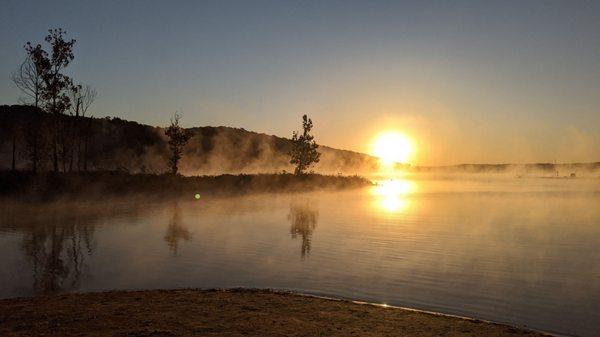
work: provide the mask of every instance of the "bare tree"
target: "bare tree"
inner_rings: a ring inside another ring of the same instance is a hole
[[[86,124],[86,115],[88,110],[95,100],[97,96],[97,91],[89,85],[79,84],[72,87],[70,91],[71,110],[70,113],[74,118],[74,125],[72,129],[72,139],[74,144],[71,147],[71,152],[69,170],[73,169],[74,156],[77,156],[77,170],[81,171],[82,167],[87,171],[87,152],[91,129],[91,119]]]
[[[24,96],[19,98],[19,101],[24,104],[31,105],[38,107],[40,102],[44,83],[42,75],[43,70],[37,66],[33,59],[33,55],[30,53],[20,66],[17,71],[13,72],[10,77],[15,86],[22,92]]]
[[[81,85],[82,87],[80,96],[81,98],[81,116],[86,118],[86,114],[89,108],[93,103],[95,100],[97,96],[97,92],[94,88],[89,85]]]
[[[27,57],[15,72],[11,73],[10,78],[17,88],[22,92],[23,96],[19,97],[19,100],[22,104],[31,105],[38,107],[40,102],[44,83],[42,75],[42,69],[38,68],[33,60],[34,54],[39,52],[39,50],[27,55]],[[21,127],[15,126],[12,133],[12,163],[11,167],[13,171],[16,170],[17,135],[20,128]]]
[[[176,174],[178,173],[178,163],[182,156],[182,149],[187,143],[191,136],[188,132],[179,125],[179,121],[182,117],[176,112],[171,118],[169,127],[166,128],[165,133],[169,138],[168,143],[171,151],[171,155],[169,159],[169,165],[171,169],[171,173]]]
[[[320,154],[317,150],[318,146],[314,140],[314,136],[311,135],[310,132],[313,126],[312,120],[307,117],[307,115],[303,115],[303,132],[301,135],[296,131],[293,132],[292,143],[292,149],[289,154],[291,158],[289,162],[295,166],[295,175],[302,175],[306,169],[307,169],[312,165],[319,162]]]

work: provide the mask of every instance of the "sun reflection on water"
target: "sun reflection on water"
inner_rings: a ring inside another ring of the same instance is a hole
[[[415,190],[415,185],[412,181],[405,179],[388,179],[386,180],[378,181],[376,186],[373,189],[373,194],[377,197],[376,202],[377,206],[387,212],[394,213],[405,211],[409,206],[409,201],[406,197]]]

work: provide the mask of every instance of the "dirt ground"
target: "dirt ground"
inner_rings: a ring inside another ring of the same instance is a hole
[[[431,314],[395,308],[361,304],[266,290],[223,290],[117,291],[101,293],[72,294],[0,300],[0,336],[243,336],[523,336],[545,336],[540,333],[515,328],[503,325]]]

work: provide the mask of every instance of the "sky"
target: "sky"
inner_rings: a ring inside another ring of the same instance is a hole
[[[329,146],[368,153],[373,139],[380,132],[394,130],[406,134],[417,148],[412,163],[420,165],[445,165],[466,163],[581,162],[600,161],[600,1],[590,1],[138,1],[53,1],[1,0],[0,23],[0,104],[17,104],[19,93],[8,77],[26,57],[23,47],[26,41],[41,42],[49,28],[62,27],[76,40],[75,59],[67,72],[77,81],[92,85],[99,93],[92,110],[95,116],[114,116],[153,125],[166,125],[172,112],[182,112],[184,126],[226,125],[286,137],[299,128],[303,113],[313,118],[316,141]]]

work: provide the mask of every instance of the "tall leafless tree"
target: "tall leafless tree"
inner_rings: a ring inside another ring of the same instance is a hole
[[[17,70],[11,73],[10,78],[15,85],[21,92],[23,96],[19,97],[19,102],[28,105],[39,106],[44,83],[42,75],[43,70],[34,63],[35,54],[39,54],[39,50],[32,50],[32,51],[21,64]],[[18,131],[25,125],[19,126],[14,125],[12,132],[12,163],[11,167],[13,171],[16,169],[17,137]]]
[[[97,91],[89,85],[79,84],[72,88],[70,92],[71,108],[71,115],[74,116],[74,123],[72,139],[74,144],[71,148],[72,148],[70,159],[70,170],[72,170],[75,155],[74,152],[74,148],[76,148],[77,164],[77,170],[81,171],[82,167],[87,171],[87,152],[91,129],[91,117],[86,116],[89,109],[97,97]]]
[[[44,83],[42,69],[37,66],[32,57],[33,56],[29,54],[17,70],[11,74],[11,80],[24,96],[20,97],[19,101],[24,104],[31,105],[38,107],[40,102]]]

